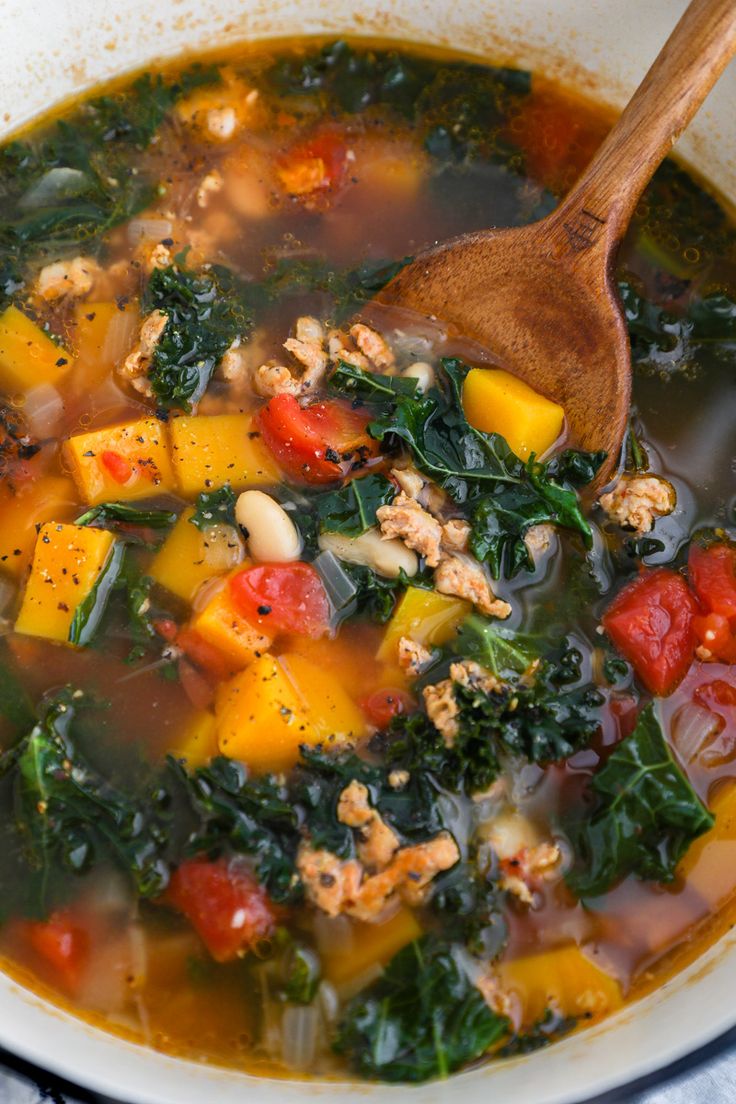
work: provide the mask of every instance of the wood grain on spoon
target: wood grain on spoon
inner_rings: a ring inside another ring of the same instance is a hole
[[[403,269],[378,297],[380,302],[399,305],[445,321],[455,331],[485,346],[503,365],[565,408],[570,442],[586,450],[604,449],[609,456],[598,483],[608,478],[618,461],[629,409],[631,380],[630,348],[615,281],[616,254],[640,196],[654,172],[697,111],[736,50],[736,0],[693,0],[613,129],[574,187],[556,210],[540,222],[509,230],[490,230],[464,235],[428,250]]]

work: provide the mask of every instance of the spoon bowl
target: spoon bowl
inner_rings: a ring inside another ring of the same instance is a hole
[[[631,387],[630,346],[614,275],[617,252],[643,190],[736,52],[736,0],[692,0],[613,129],[561,205],[543,220],[518,229],[478,231],[435,246],[406,266],[382,291],[377,300],[441,320],[451,333],[473,340],[488,350],[496,361],[565,409],[568,440],[576,448],[607,453],[595,484],[600,488],[618,466],[629,410]]]

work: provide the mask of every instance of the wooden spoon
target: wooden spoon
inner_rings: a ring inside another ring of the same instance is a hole
[[[442,320],[456,332],[481,344],[504,366],[565,409],[570,442],[583,449],[607,451],[607,461],[596,483],[602,484],[617,464],[628,417],[631,385],[630,346],[615,279],[616,255],[641,193],[736,51],[736,0],[693,0],[619,119],[577,183],[555,211],[541,221],[519,228],[470,233],[428,249],[400,272],[377,297],[379,302],[398,305]]]

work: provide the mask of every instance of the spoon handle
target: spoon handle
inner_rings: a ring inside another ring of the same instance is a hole
[[[611,255],[620,243],[640,197],[653,174],[703,102],[736,51],[736,0],[692,0],[627,106],[594,157],[572,189],[548,220],[552,250],[580,264],[600,264],[600,252]]]

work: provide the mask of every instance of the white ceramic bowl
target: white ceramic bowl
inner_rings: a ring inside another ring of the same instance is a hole
[[[93,0],[0,0],[3,52],[0,74],[0,135],[7,134],[54,103],[110,77],[161,58],[243,39],[321,33],[374,35],[455,46],[475,54],[543,68],[617,106],[624,103],[685,7],[685,0],[411,0],[329,0],[132,0],[106,5]],[[173,1059],[104,1034],[51,1007],[0,974],[0,1044],[19,1055],[89,1087],[135,1104],[298,1104],[317,1096],[327,1101],[440,1104],[485,1104],[490,1099],[506,1104],[572,1104],[659,1069],[713,1039],[736,1022],[736,937],[726,937],[697,963],[653,995],[601,1025],[528,1057],[468,1072],[445,1083],[414,1088],[271,1081]],[[730,67],[680,145],[681,155],[736,200],[736,66]],[[736,843],[720,844],[724,866],[735,862]]]

